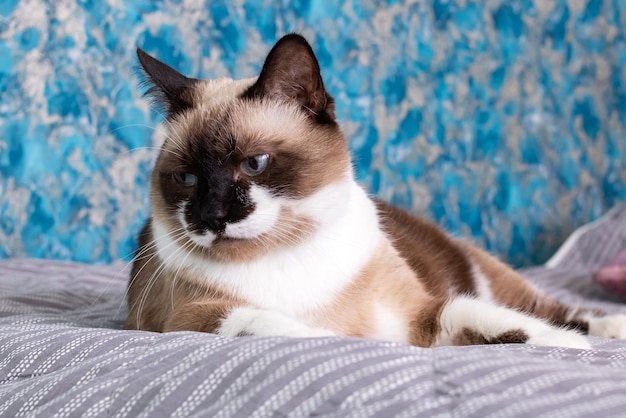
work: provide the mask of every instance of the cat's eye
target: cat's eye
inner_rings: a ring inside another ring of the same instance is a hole
[[[268,165],[269,161],[269,154],[262,154],[247,158],[241,162],[240,166],[243,173],[249,176],[255,176],[259,175],[264,172]]]
[[[197,181],[197,176],[193,174],[189,173],[185,173],[184,172],[180,173],[173,173],[172,178],[179,184],[186,187],[192,187],[196,185]]]

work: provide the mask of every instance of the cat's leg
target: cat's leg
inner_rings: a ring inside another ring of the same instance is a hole
[[[470,251],[473,261],[477,263],[479,270],[487,281],[494,300],[500,304],[526,313],[533,316],[544,319],[557,326],[578,330],[593,336],[597,336],[609,338],[626,339],[626,314],[607,315],[603,312],[595,310],[576,308],[555,300],[538,289],[527,281],[515,271],[489,254],[482,250],[467,244],[462,244]]]
[[[592,336],[619,339],[626,339],[626,314],[607,315],[603,311],[573,307],[558,301],[531,286],[527,283],[525,288],[521,286],[518,298],[510,298],[505,305],[533,316],[544,319],[553,325],[576,330]]]
[[[622,314],[608,315],[601,311],[589,309],[573,307],[555,300],[539,291],[533,289],[524,302],[523,297],[516,303],[509,303],[512,307],[528,313],[534,316],[545,319],[555,325],[577,330],[589,335],[617,339],[626,339],[626,315]]]
[[[585,337],[575,331],[557,328],[540,319],[519,312],[514,310],[468,297],[458,297],[448,301],[441,309],[438,322],[439,326],[438,334],[434,340],[433,346],[453,345],[464,345],[506,343],[524,343],[545,346],[558,346],[583,349],[591,348]]]
[[[165,331],[188,330],[213,333],[227,337],[246,336],[276,336],[299,337],[318,337],[335,335],[332,331],[321,328],[312,327],[294,318],[279,312],[239,305],[228,301],[214,301],[208,302],[204,301],[185,305],[175,310],[165,327]]]

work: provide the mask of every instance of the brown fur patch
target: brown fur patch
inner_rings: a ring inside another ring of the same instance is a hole
[[[381,201],[376,202],[380,215],[381,223],[384,230],[390,237],[394,245],[429,291],[434,296],[442,298],[448,297],[450,290],[457,294],[476,296],[476,292],[472,272],[472,267],[465,250],[436,226],[420,218],[413,216],[402,210],[391,206]]]
[[[435,300],[430,300],[420,308],[414,316],[411,322],[411,332],[410,341],[412,345],[423,347],[431,347],[434,343],[439,333],[441,332],[440,319],[441,314],[447,302],[445,299],[433,299]]]
[[[526,343],[529,337],[522,329],[516,329],[510,330],[495,336],[486,336],[475,330],[468,328],[464,328],[456,335],[452,338],[453,345],[474,345],[497,344]]]
[[[218,330],[221,325],[222,321],[238,304],[227,300],[210,300],[186,303],[174,310],[164,324],[163,328],[163,332],[185,330],[214,333]]]

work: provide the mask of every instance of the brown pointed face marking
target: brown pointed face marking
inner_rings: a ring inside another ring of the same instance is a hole
[[[187,226],[189,232],[202,234],[208,231],[215,234],[223,233],[227,224],[239,222],[255,210],[255,202],[248,196],[254,179],[241,174],[239,166],[249,156],[237,148],[237,144],[228,131],[224,129],[224,122],[218,114],[213,118],[186,118],[186,129],[179,129],[178,121],[170,122],[171,133],[157,162],[153,176],[153,195],[158,194],[170,215]]]
[[[280,235],[288,234],[297,240],[312,232],[315,220],[298,214],[291,203],[311,196],[324,187],[343,178],[351,172],[351,163],[346,142],[335,120],[332,97],[325,90],[317,61],[310,46],[302,37],[291,35],[280,40],[269,54],[260,76],[255,80],[200,80],[188,78],[141,51],[138,55],[151,88],[148,92],[168,111],[165,125],[167,136],[153,172],[151,194],[154,221],[168,230],[173,240],[190,251],[199,251],[207,256],[207,250],[215,246],[215,256],[221,259],[240,259],[246,251],[268,251],[280,242]],[[231,245],[232,240],[251,242],[235,246]]]

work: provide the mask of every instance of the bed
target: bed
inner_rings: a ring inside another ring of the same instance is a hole
[[[7,259],[0,262],[0,416],[15,417],[81,416],[100,417],[159,417],[206,416],[217,417],[310,416],[383,416],[501,416],[623,416],[626,412],[626,342],[592,338],[593,351],[523,345],[495,345],[425,349],[384,342],[352,338],[297,339],[244,337],[230,339],[204,333],[182,332],[164,334],[121,330],[126,313],[124,296],[129,266],[123,264],[95,265],[32,259]],[[616,251],[626,247],[626,204],[575,233],[547,265],[521,270],[524,275],[551,294],[572,303],[613,312],[626,312],[626,305],[592,281],[592,273]]]

